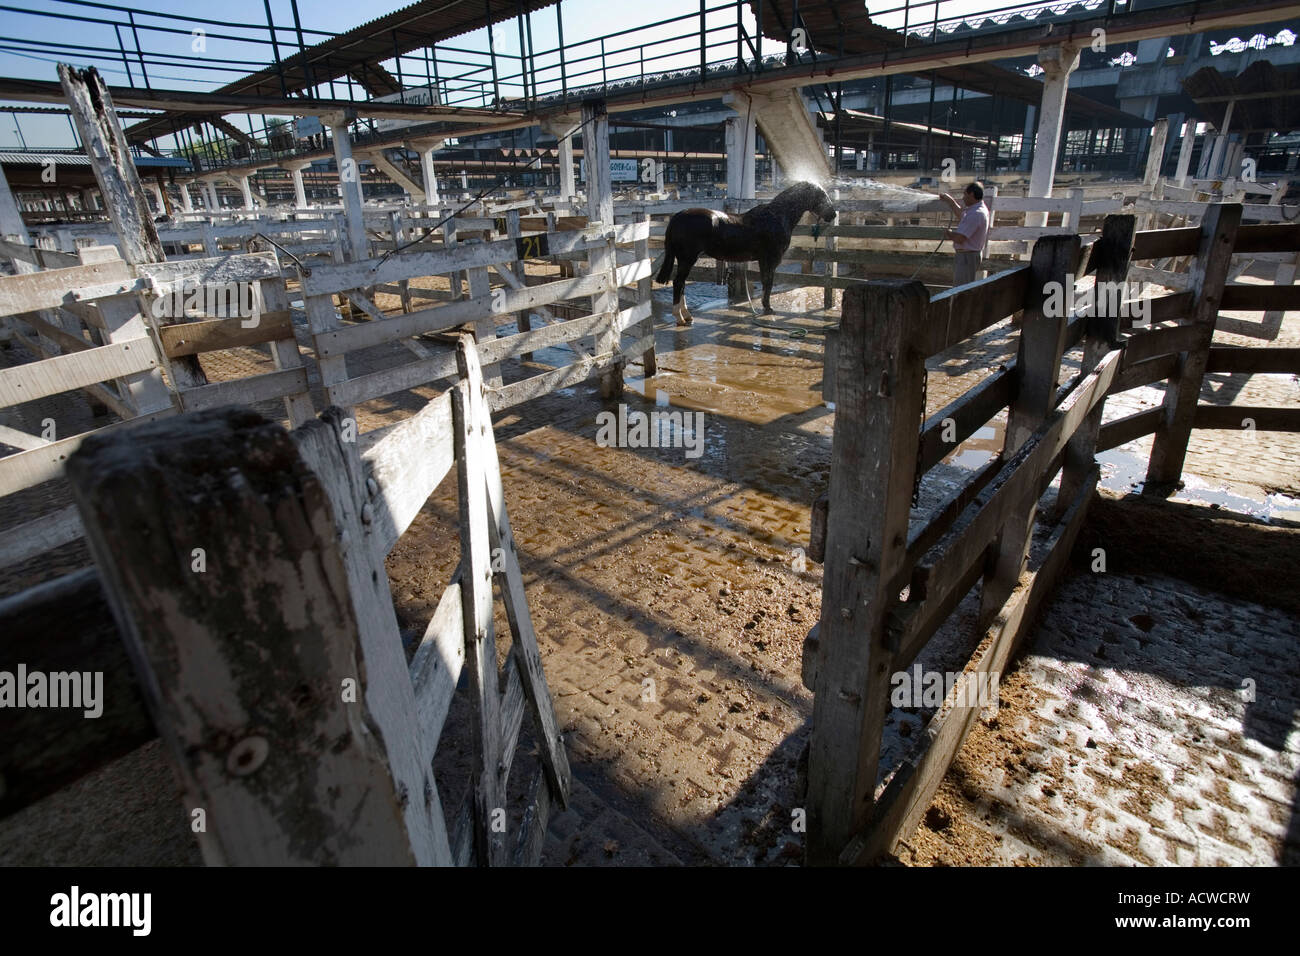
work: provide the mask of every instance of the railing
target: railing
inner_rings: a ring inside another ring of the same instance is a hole
[[[978,688],[1002,672],[1064,568],[1099,479],[1096,452],[1154,433],[1146,484],[1153,492],[1178,482],[1193,428],[1300,431],[1300,410],[1198,404],[1207,370],[1300,373],[1300,350],[1212,347],[1211,342],[1220,309],[1275,311],[1300,308],[1300,287],[1225,286],[1233,253],[1300,252],[1300,225],[1239,226],[1241,205],[1219,204],[1194,228],[1134,233],[1134,216],[1110,216],[1089,252],[1088,267],[1099,283],[1124,284],[1131,260],[1196,255],[1190,290],[1148,300],[1150,329],[1137,330],[1116,348],[1123,313],[1105,295],[1096,314],[1071,316],[1060,298],[1082,276],[1083,254],[1077,235],[1039,238],[1030,264],[932,297],[918,282],[881,281],[846,290],[840,330],[827,361],[835,364],[835,421],[829,494],[815,505],[810,556],[825,563],[821,618],[805,645],[804,682],[815,694],[808,795],[808,860],[817,863],[867,863],[913,831],[984,703]],[[970,590],[981,581],[976,652],[911,751],[879,787],[881,738],[890,709],[891,675],[909,668]],[[1015,362],[925,418],[925,361],[1017,313],[1021,318]],[[922,476],[1005,408],[1008,414],[1003,452],[962,480],[916,523],[909,513]],[[1101,424],[1107,394],[1166,380],[1163,406]],[[1057,388],[1063,351],[1083,340],[1079,375]],[[1040,511],[1040,497],[1061,473],[1053,507]]]

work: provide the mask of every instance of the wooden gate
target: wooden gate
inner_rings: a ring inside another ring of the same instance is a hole
[[[568,803],[569,770],[530,617],[510,527],[476,348],[467,333],[457,343],[461,377],[456,385],[360,453],[353,421],[337,408],[290,432],[246,409],[216,409],[91,436],[68,463],[68,474],[100,575],[149,712],[184,785],[188,809],[207,863],[534,864],[540,855],[550,807]],[[454,463],[458,468],[461,562],[407,666],[383,560]],[[466,667],[473,706],[474,775],[465,803],[446,817],[430,766],[462,668]],[[531,713],[542,764],[525,809],[510,820],[504,793],[526,710]],[[513,640],[503,673],[499,670],[492,614],[494,580],[499,584]]]

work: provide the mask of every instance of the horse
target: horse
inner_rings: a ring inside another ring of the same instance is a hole
[[[758,260],[763,286],[762,300],[765,313],[771,313],[770,297],[776,270],[790,244],[793,229],[805,213],[814,211],[823,221],[833,221],[837,214],[823,189],[813,183],[804,181],[791,185],[769,202],[757,206],[740,216],[702,208],[685,209],[671,217],[666,230],[664,259],[655,280],[662,284],[668,282],[675,262],[677,267],[673,283],[673,312],[679,326],[691,324],[693,318],[683,300],[684,284],[699,255],[707,255],[721,261],[745,263]]]

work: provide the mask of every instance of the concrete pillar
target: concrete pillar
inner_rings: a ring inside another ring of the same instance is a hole
[[[569,114],[547,118],[541,125],[545,132],[556,137],[558,142],[559,176],[559,198],[563,201],[572,201],[576,196],[576,181],[573,142],[573,134],[580,124],[582,118]]]
[[[1033,151],[1033,147],[1036,124],[1037,108],[1030,104],[1026,110],[1026,116],[1023,134],[1021,153],[1018,169],[1023,172],[1029,172]]]
[[[182,182],[178,184],[182,203],[183,212],[189,213],[194,212],[192,198],[190,194],[189,187],[187,183]]]
[[[161,185],[156,182],[152,182],[150,186],[153,193],[157,207],[157,211],[159,215],[167,215],[167,205]]]
[[[469,190],[468,180],[468,176],[467,171],[462,170],[461,177],[462,188],[467,194]]]
[[[215,180],[208,180],[206,184],[208,193],[208,206],[211,211],[215,212],[219,211],[221,207],[216,182]]]
[[[1045,71],[1039,112],[1037,134],[1028,195],[1032,198],[1050,198],[1052,190],[1060,145],[1069,75],[1077,68],[1079,61],[1079,49],[1066,43],[1053,46],[1039,48],[1039,62]],[[1029,227],[1044,227],[1048,217],[1046,212],[1028,212],[1024,223]]]
[[[424,203],[431,206],[440,203],[440,199],[433,156],[435,151],[445,143],[445,138],[428,138],[409,141],[405,145],[419,154],[423,184]]]
[[[729,105],[738,112],[736,116],[728,118],[726,122],[727,197],[731,199],[751,199],[755,197],[755,160],[757,123],[752,109],[747,109],[744,94],[735,94],[735,98]]]
[[[359,167],[353,155],[348,129],[349,116],[334,114],[328,117],[339,176],[351,258],[355,261],[366,257],[367,250],[363,213],[363,196],[361,187]]]
[[[12,239],[25,246],[31,244],[30,237],[2,168],[0,168],[0,238]],[[15,260],[20,272],[29,271],[22,268],[26,263]]]
[[[283,162],[280,167],[289,171],[295,192],[295,208],[300,209],[307,207],[307,200],[302,173],[303,169],[310,165],[309,161]]]
[[[1189,118],[1186,122],[1186,128],[1182,135],[1179,150],[1179,156],[1175,176],[1175,184],[1180,187],[1186,187],[1189,176],[1189,168],[1196,135],[1196,119]]]
[[[241,190],[243,198],[243,207],[246,211],[255,209],[250,182],[250,177],[246,175],[237,177],[237,180]]]

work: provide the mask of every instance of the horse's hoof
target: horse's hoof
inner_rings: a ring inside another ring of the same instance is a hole
[[[683,327],[689,324],[689,320],[682,316],[678,316],[676,323],[676,327]]]

